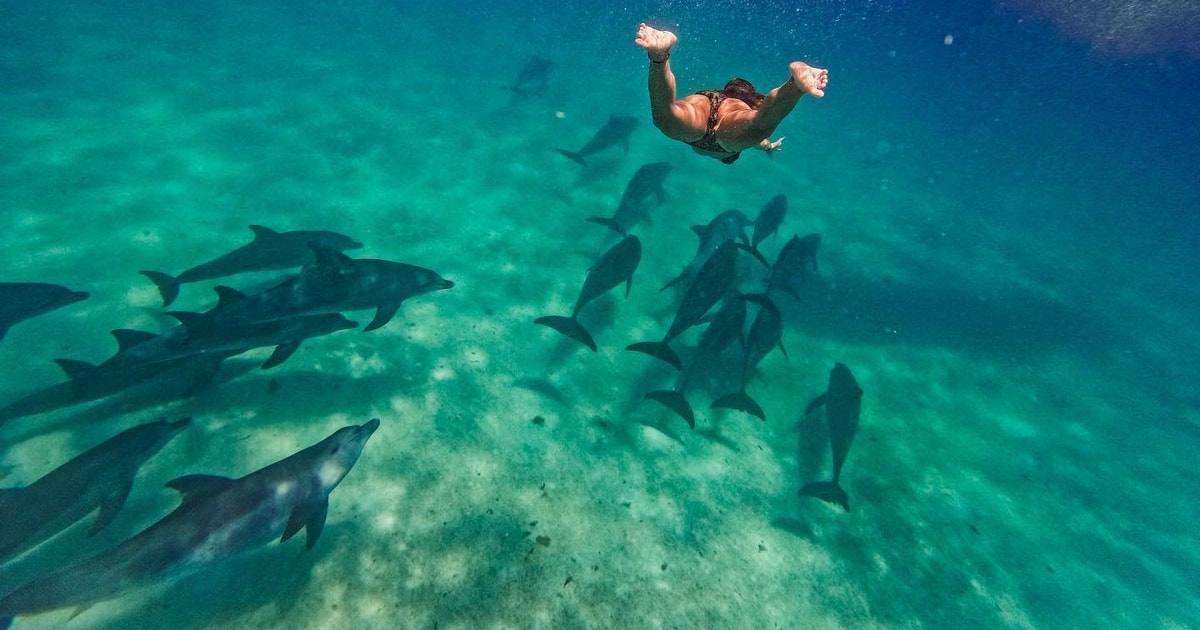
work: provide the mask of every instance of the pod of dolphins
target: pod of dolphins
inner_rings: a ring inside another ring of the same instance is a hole
[[[307,549],[318,541],[326,520],[329,495],[352,468],[380,420],[342,427],[320,442],[241,477],[188,473],[166,483],[182,497],[177,508],[139,533],[109,549],[38,576],[24,584],[9,584],[4,565],[95,512],[87,536],[100,532],[118,516],[143,465],[191,425],[191,417],[170,421],[161,419],[127,429],[84,452],[25,487],[0,489],[0,630],[8,627],[15,617],[70,607],[83,608],[140,587],[182,575],[278,539],[283,543],[304,529]],[[102,363],[56,358],[68,379],[0,406],[0,423],[119,395],[138,387],[163,388],[170,382],[185,397],[212,383],[225,360],[256,348],[274,348],[260,368],[269,370],[288,360],[307,339],[357,327],[343,312],[374,310],[364,333],[389,324],[407,299],[455,286],[431,269],[397,261],[352,258],[344,252],[363,246],[347,235],[317,230],[280,231],[252,224],[253,240],[223,255],[180,272],[141,271],[159,290],[164,310],[177,300],[183,285],[246,273],[294,269],[263,290],[247,293],[225,285],[216,286],[217,304],[206,312],[166,311],[179,325],[163,333],[124,329],[112,331],[118,350]],[[739,210],[727,210],[692,230],[699,239],[695,255],[660,291],[675,289],[675,311],[661,338],[633,342],[626,347],[675,367],[678,377],[673,388],[651,390],[643,397],[661,404],[696,429],[697,420],[686,390],[696,379],[725,365],[736,366],[736,389],[714,398],[710,408],[739,410],[765,421],[767,413],[748,391],[760,362],[776,348],[783,350],[784,316],[775,301],[783,296],[802,301],[805,284],[816,272],[820,235],[792,236],[770,261],[761,246],[781,228],[788,210],[786,196],[770,198],[753,222]],[[596,338],[579,319],[588,305],[623,284],[628,298],[643,253],[642,242],[632,231],[668,198],[663,185],[671,164],[656,162],[642,165],[628,182],[614,215],[585,219],[609,229],[619,240],[600,254],[588,269],[570,314],[542,315],[535,321],[597,352]],[[850,510],[849,498],[839,479],[858,426],[863,392],[849,368],[838,362],[830,371],[827,388],[806,406],[806,417],[821,412],[828,429],[832,459],[830,480],[809,482],[797,492]],[[0,341],[17,323],[86,300],[89,294],[56,285],[31,282],[0,282]],[[580,149],[556,151],[586,169],[589,158],[619,146],[627,152],[637,118],[613,115]],[[543,93],[553,63],[534,57],[508,89],[521,98]]]
[[[649,390],[643,397],[659,403],[682,418],[694,430],[697,418],[685,391],[694,378],[728,363],[727,348],[740,348],[738,388],[714,399],[710,408],[739,410],[766,421],[765,410],[746,390],[760,362],[777,347],[787,356],[783,345],[784,317],[774,300],[780,296],[802,301],[804,284],[818,272],[817,255],[821,240],[819,234],[795,235],[781,247],[772,263],[760,247],[780,230],[789,209],[785,195],[775,195],[764,206],[753,221],[736,208],[718,213],[706,224],[691,227],[698,238],[697,252],[680,273],[661,288],[678,288],[681,294],[671,321],[661,339],[634,342],[626,348],[663,361],[680,372],[674,388]],[[571,315],[545,315],[534,320],[597,352],[595,338],[578,319],[582,308],[613,288],[624,284],[627,298],[642,255],[641,241],[630,232],[667,198],[662,183],[671,170],[667,163],[644,164],[632,177],[612,218],[587,218],[615,232],[622,239],[598,256],[589,268]],[[829,433],[832,456],[832,480],[806,484],[798,494],[818,498],[849,511],[849,498],[840,484],[841,471],[858,426],[862,391],[848,367],[838,362],[830,373],[828,388],[805,408],[806,417],[822,409]],[[628,147],[628,136],[634,125],[627,118],[613,115],[579,151],[557,151],[585,167],[586,157],[615,146]],[[696,326],[704,329],[689,353],[690,360],[685,363],[676,349],[680,338]]]
[[[8,627],[15,617],[69,607],[82,607],[123,594],[130,589],[182,575],[276,539],[285,541],[305,529],[308,549],[317,542],[325,523],[329,494],[356,463],[365,444],[379,426],[379,419],[341,428],[317,444],[240,478],[203,474],[183,475],[166,484],[181,493],[181,505],[157,522],[115,547],[39,576],[24,585],[10,584],[3,565],[96,511],[88,536],[103,530],[121,511],[142,465],[191,424],[191,417],[172,421],[158,420],[130,428],[73,458],[26,487],[0,489],[0,629]],[[184,395],[211,383],[224,360],[256,348],[275,348],[261,369],[272,369],[293,355],[304,340],[359,326],[341,312],[370,309],[376,312],[364,332],[387,325],[406,299],[454,286],[428,268],[395,261],[351,258],[342,252],[362,246],[355,240],[333,232],[304,230],[280,232],[255,224],[252,242],[175,275],[154,271],[141,272],[158,286],[165,308],[176,299],[183,284],[252,272],[299,268],[263,290],[248,294],[226,286],[217,286],[218,304],[206,312],[168,311],[180,324],[161,334],[125,329],[113,331],[118,351],[99,365],[71,359],[56,359],[68,377],[65,382],[31,393],[0,408],[0,423],[116,395],[143,384],[154,387],[181,377],[189,383]],[[87,299],[88,294],[48,283],[0,283],[0,334],[23,320]]]

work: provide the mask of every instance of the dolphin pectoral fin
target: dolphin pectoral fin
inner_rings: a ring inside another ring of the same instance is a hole
[[[804,414],[807,415],[811,413],[811,412],[825,403],[827,395],[826,393],[822,393],[816,397],[806,406]]]
[[[124,482],[123,486],[107,496],[101,502],[97,518],[87,533],[89,537],[93,536],[105,528],[115,517],[120,511],[124,505],[132,487],[132,478]]]
[[[850,511],[848,496],[844,489],[834,482],[815,482],[804,485],[797,493],[802,496],[811,496],[841,507],[846,511]]]
[[[608,228],[623,237],[626,236],[626,230],[617,222],[611,218],[601,217],[590,217],[585,220]]]
[[[306,524],[306,550],[313,548],[322,533],[326,520],[328,509],[328,499],[323,499],[318,506],[315,507]]]
[[[281,537],[280,542],[286,542],[306,525],[309,510],[297,506],[292,509],[287,523]]]
[[[282,363],[292,356],[300,346],[300,342],[291,342],[293,343],[282,344],[278,345],[268,359],[261,365],[261,369],[265,370],[276,366]]]
[[[742,244],[738,244],[739,248],[744,250],[761,263],[765,267],[770,270],[771,264],[756,246],[751,246]]]
[[[233,485],[234,480],[229,478],[215,475],[197,474],[192,474],[175,478],[165,483],[166,487],[172,488],[180,492],[182,496],[182,503],[186,504],[192,501],[221,492]]]
[[[557,316],[544,316],[536,319],[535,323],[549,327],[560,333],[585,345],[590,348],[593,352],[597,352],[597,346],[593,338],[587,330],[573,317]]]
[[[685,268],[685,270],[675,277],[666,283],[660,288],[660,292],[665,290],[677,284],[682,281],[688,277],[688,272]]]
[[[298,505],[293,508],[280,541],[285,542],[302,529],[307,529],[306,544],[306,549],[311,549],[319,538],[324,526],[328,510],[328,503],[327,498],[322,497],[319,501],[302,505]]]
[[[578,152],[575,152],[562,149],[556,149],[557,152],[586,168],[588,165],[582,154]]]
[[[178,296],[180,289],[180,284],[175,277],[165,273],[149,270],[143,270],[139,272],[153,282],[157,288],[162,299],[164,308],[170,305]]]
[[[68,621],[72,620],[81,614],[85,612],[90,609],[93,604],[89,604],[80,605],[76,607],[68,618]],[[4,627],[2,624],[0,627]]]
[[[645,394],[644,398],[658,402],[673,411],[687,422],[690,428],[695,429],[696,425],[694,413],[689,403],[683,393],[677,390],[656,390]]]
[[[366,332],[372,331],[385,325],[394,317],[400,306],[399,302],[394,304],[382,304],[378,307],[374,318],[367,325],[362,331]]]

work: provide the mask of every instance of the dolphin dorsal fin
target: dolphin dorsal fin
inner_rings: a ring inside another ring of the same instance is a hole
[[[310,241],[307,243],[313,254],[313,261],[312,265],[315,267],[331,267],[335,269],[341,270],[351,266],[354,260],[337,249],[326,244],[316,241]]]
[[[93,372],[97,369],[95,365],[84,361],[59,358],[54,360],[64,372],[69,379],[75,379]]]
[[[278,236],[279,232],[268,227],[255,224],[248,227],[254,234],[254,240],[264,239]]]
[[[176,319],[185,329],[189,338],[193,336],[194,331],[198,330],[204,326],[205,315],[202,313],[187,311],[168,311],[167,314]]]
[[[182,476],[168,481],[165,485],[178,491],[182,494],[183,504],[187,504],[196,500],[219,493],[232,485],[235,481],[229,478],[215,475],[192,474]]]
[[[218,296],[218,303],[217,308],[223,307],[245,299],[246,295],[234,288],[224,285],[217,285],[214,289]]]
[[[157,334],[133,329],[116,329],[111,331],[111,333],[118,343],[118,351],[124,351],[132,347],[145,342],[153,338],[158,336]]]

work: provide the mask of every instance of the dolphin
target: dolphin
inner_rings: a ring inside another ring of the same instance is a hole
[[[535,323],[547,326],[589,347],[594,352],[598,350],[592,335],[578,322],[578,313],[584,305],[622,283],[626,285],[626,298],[631,288],[632,276],[640,261],[642,250],[640,240],[634,235],[628,235],[601,255],[590,269],[570,316],[544,316],[536,319]]]
[[[848,367],[839,362],[831,370],[827,390],[809,403],[805,410],[806,415],[823,405],[830,438],[832,454],[832,480],[825,482],[815,482],[807,484],[798,491],[798,495],[815,497],[850,510],[848,495],[840,485],[840,476],[843,465],[858,428],[863,392]]]
[[[590,217],[587,221],[605,226],[623,236],[637,224],[648,219],[650,210],[662,204],[667,197],[662,183],[673,168],[668,162],[655,162],[643,165],[636,171],[627,184],[617,209],[612,217]]]
[[[156,271],[144,270],[140,272],[156,285],[163,299],[163,308],[167,307],[177,298],[181,284],[213,279],[250,272],[292,268],[310,263],[314,257],[308,243],[317,243],[323,246],[340,251],[359,248],[363,245],[347,236],[335,232],[306,230],[279,232],[261,225],[249,225],[254,237],[251,242],[221,256],[188,269],[175,276]]]
[[[525,97],[538,95],[544,92],[548,84],[549,73],[554,69],[554,62],[541,57],[535,56],[527,61],[520,70],[514,83],[506,88],[514,93],[514,97],[520,96]]]
[[[219,304],[205,314],[206,325],[219,326],[231,321],[266,321],[306,314],[329,313],[375,308],[377,313],[363,330],[370,331],[389,323],[405,299],[429,292],[453,287],[454,283],[443,278],[432,270],[405,263],[374,259],[352,259],[339,251],[311,242],[315,258],[313,263],[304,267],[301,272],[260,293],[247,295],[229,287],[217,286]]]
[[[627,346],[627,350],[641,352],[667,362],[678,369],[682,369],[682,364],[678,356],[670,347],[669,342],[689,328],[700,323],[707,312],[719,301],[733,290],[736,278],[737,246],[730,240],[719,246],[699,270],[686,292],[667,332],[661,341],[639,342]]]
[[[767,238],[776,234],[786,215],[788,209],[786,195],[780,194],[772,198],[757,215],[753,223],[753,231],[750,243],[750,252],[766,266],[770,266],[759,250],[758,245]]]
[[[623,147],[626,154],[629,150],[629,138],[633,130],[638,124],[638,118],[630,116],[624,116],[610,115],[608,120],[579,151],[571,151],[563,149],[555,149],[562,155],[583,166],[587,167],[586,157],[598,153],[619,144]]]
[[[35,579],[0,599],[0,628],[6,628],[15,616],[30,615],[67,607],[81,607],[115,597],[135,588],[187,573],[263,545],[278,537],[282,543],[303,529],[307,529],[306,548],[311,549],[320,536],[326,520],[329,495],[355,464],[365,444],[380,424],[377,418],[363,424],[343,427],[319,443],[238,479],[200,474],[178,477],[166,485],[182,493],[182,502],[175,510],[128,540],[108,550]]]
[[[337,313],[290,316],[280,320],[211,322],[205,314],[177,312],[173,313],[183,324],[163,334],[124,329],[111,331],[120,347],[115,354],[100,364],[65,358],[54,359],[68,377],[67,382],[28,395],[0,409],[0,421],[52,410],[109,396],[165,376],[190,378],[194,383],[187,391],[193,392],[210,381],[224,360],[259,347],[275,346],[275,350],[262,365],[261,369],[270,369],[289,359],[305,339],[355,327],[357,323]]]
[[[143,385],[159,387],[169,383],[189,396],[211,382],[225,360],[246,350],[219,353],[186,355],[176,359],[153,363],[114,364],[107,366],[66,359],[55,360],[67,376],[67,381],[50,386],[26,395],[0,408],[0,424],[12,419],[51,411],[108,397]]]
[[[768,279],[768,290],[779,289],[800,300],[797,285],[806,282],[810,267],[813,273],[818,272],[816,255],[821,239],[819,234],[812,233],[802,237],[795,235],[781,248],[771,269]]]
[[[698,366],[705,361],[717,359],[722,350],[741,337],[746,315],[746,309],[744,297],[734,292],[723,298],[721,305],[706,327],[694,351],[692,360],[680,376],[674,389],[655,390],[646,394],[644,398],[658,402],[673,411],[687,422],[693,430],[696,425],[694,412],[685,395],[685,390]]]
[[[199,354],[222,354],[238,351],[244,352],[255,348],[275,346],[275,350],[261,367],[268,370],[289,359],[306,339],[356,327],[357,323],[338,313],[299,315],[277,320],[244,322],[234,321],[219,325],[210,325],[203,313],[171,311],[167,313],[179,321],[180,325],[162,334],[155,334],[142,331],[123,329],[111,331],[119,345],[118,353],[105,362],[110,367],[115,363],[124,362],[135,364],[159,363]]]
[[[771,300],[764,295],[746,295],[744,299],[757,302],[760,307],[743,344],[744,348],[740,391],[721,396],[711,404],[711,408],[726,408],[744,411],[765,421],[765,413],[759,404],[748,395],[745,390],[749,375],[764,357],[777,346],[782,350],[782,316],[779,310]]]
[[[139,468],[191,422],[190,417],[172,422],[161,420],[143,424],[124,431],[75,457],[26,487],[0,490],[0,507],[5,515],[3,525],[0,529],[0,563],[13,557],[53,536],[99,508],[99,514],[87,534],[92,536],[106,527],[123,507]]]
[[[744,228],[752,222],[741,212],[737,210],[727,210],[717,215],[704,226],[694,225],[690,228],[699,238],[696,254],[680,274],[665,284],[660,290],[664,290],[692,276],[708,259],[717,248],[725,242],[738,240],[744,244],[747,240]]]
[[[74,291],[60,285],[31,282],[0,282],[0,341],[4,338],[10,327],[22,321],[63,307],[88,298],[89,294],[85,292]]]

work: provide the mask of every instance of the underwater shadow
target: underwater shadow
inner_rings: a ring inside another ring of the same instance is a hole
[[[334,555],[345,552],[348,542],[343,536],[330,536],[328,531],[313,549],[305,551],[303,539],[305,534],[301,532],[296,538],[281,545],[276,537],[267,548],[259,549],[171,581],[166,586],[152,587],[143,592],[133,591],[131,595],[142,598],[140,605],[96,627],[119,629],[132,628],[172,628],[176,630],[201,629],[224,625],[231,628],[236,619],[267,606],[286,611],[297,605],[300,595],[310,588],[314,578],[312,568]]]
[[[777,301],[787,321],[804,333],[854,342],[877,343],[885,342],[961,349],[987,355],[1014,358],[1045,352],[1068,351],[1091,357],[1119,339],[1114,331],[1082,308],[1018,287],[995,290],[986,295],[951,285],[900,283],[883,278],[860,276],[840,277],[836,283],[820,280],[806,284],[800,301],[784,296]]]

